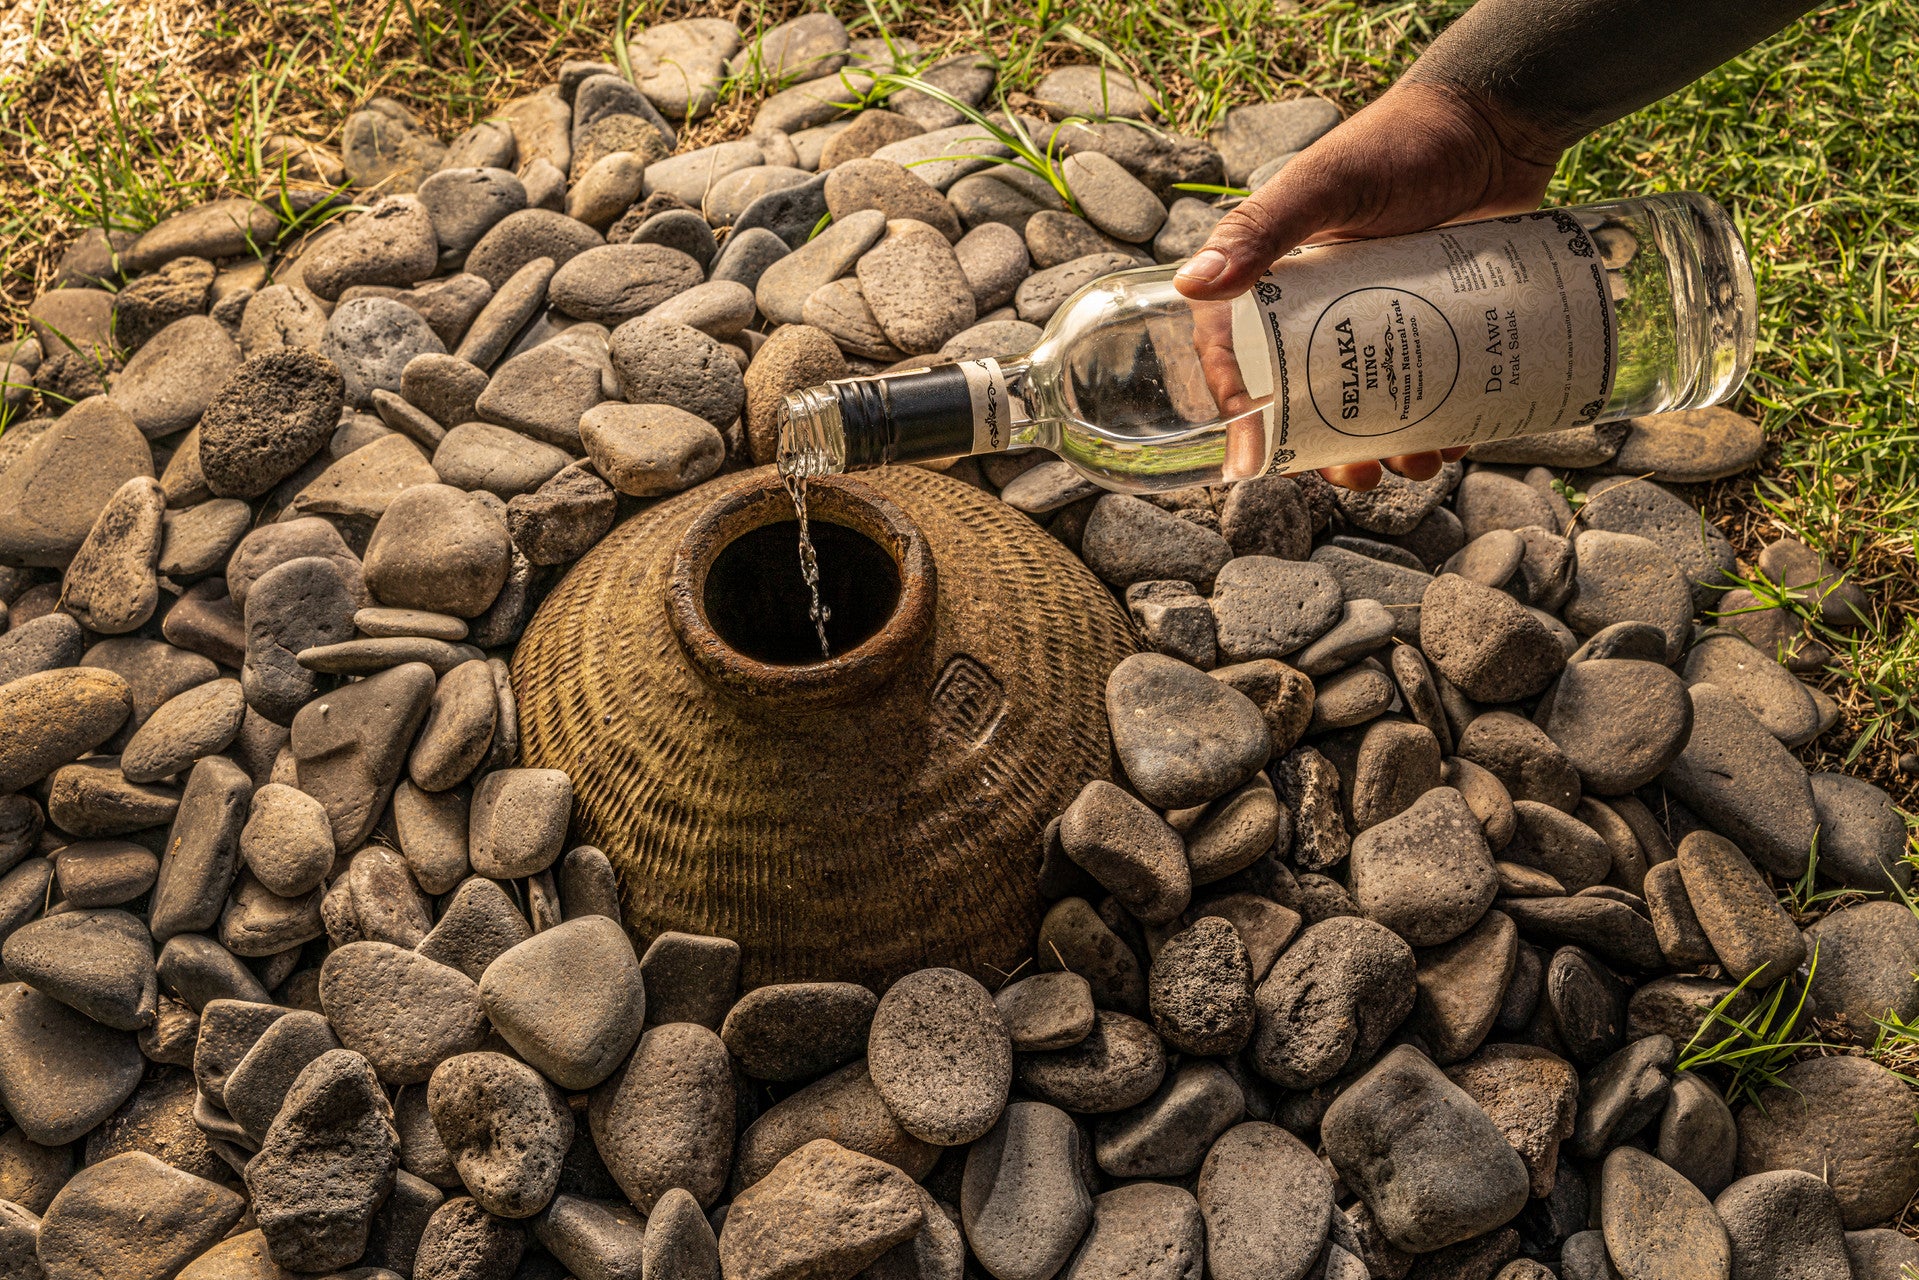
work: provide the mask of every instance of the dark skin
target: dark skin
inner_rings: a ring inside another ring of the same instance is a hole
[[[1516,0],[1478,0],[1387,92],[1308,148],[1222,219],[1204,248],[1182,267],[1175,284],[1190,299],[1224,301],[1249,289],[1281,255],[1297,245],[1404,234],[1450,223],[1538,209],[1562,152],[1581,137],[1679,88],[1777,31],[1814,6],[1806,0]],[[1378,485],[1382,466],[1413,479],[1427,479],[1466,451],[1457,449],[1330,467],[1321,474],[1352,489]]]

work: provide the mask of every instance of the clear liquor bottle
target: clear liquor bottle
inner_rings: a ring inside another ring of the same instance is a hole
[[[1729,214],[1705,196],[1673,193],[1460,224],[1405,236],[1297,249],[1282,258],[1250,292],[1228,302],[1194,302],[1174,289],[1175,264],[1123,271],[1090,282],[1057,309],[1035,348],[1022,355],[828,383],[788,395],[780,454],[782,473],[805,476],[1033,446],[1048,449],[1108,490],[1163,490],[1424,451],[1718,403],[1736,393],[1751,363],[1757,322],[1750,262]]]

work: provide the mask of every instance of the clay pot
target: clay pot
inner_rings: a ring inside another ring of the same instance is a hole
[[[952,965],[994,985],[1029,956],[1044,905],[1036,889],[1044,828],[1090,780],[1110,772],[1102,687],[1113,666],[1136,648],[1131,628],[1108,592],[1069,552],[1026,517],[971,486],[912,467],[813,481],[809,503],[835,655],[823,662],[807,611],[791,503],[768,467],[713,482],[635,514],[580,561],[538,611],[513,660],[527,766],[565,768],[575,781],[575,837],[604,849],[621,875],[625,912],[641,946],[667,930],[734,937],[743,948],[743,985],[836,978],[882,986],[916,967]]]

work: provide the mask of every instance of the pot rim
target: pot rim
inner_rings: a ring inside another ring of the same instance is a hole
[[[892,614],[879,630],[854,647],[825,660],[802,665],[771,664],[744,655],[720,637],[705,611],[705,583],[713,564],[724,549],[752,530],[795,518],[792,501],[769,466],[751,473],[730,491],[718,497],[688,525],[675,550],[664,590],[665,612],[676,639],[696,674],[716,688],[749,699],[793,707],[831,706],[863,697],[891,678],[923,645],[932,633],[937,589],[935,564],[927,541],[915,520],[877,490],[856,479],[838,475],[812,478],[807,490],[809,520],[851,528],[880,546],[893,560],[900,577],[900,596]]]

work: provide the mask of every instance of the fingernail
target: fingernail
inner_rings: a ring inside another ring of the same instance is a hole
[[[1228,260],[1224,254],[1216,250],[1205,249],[1188,261],[1177,273],[1178,278],[1199,283],[1210,283],[1228,267]]]

